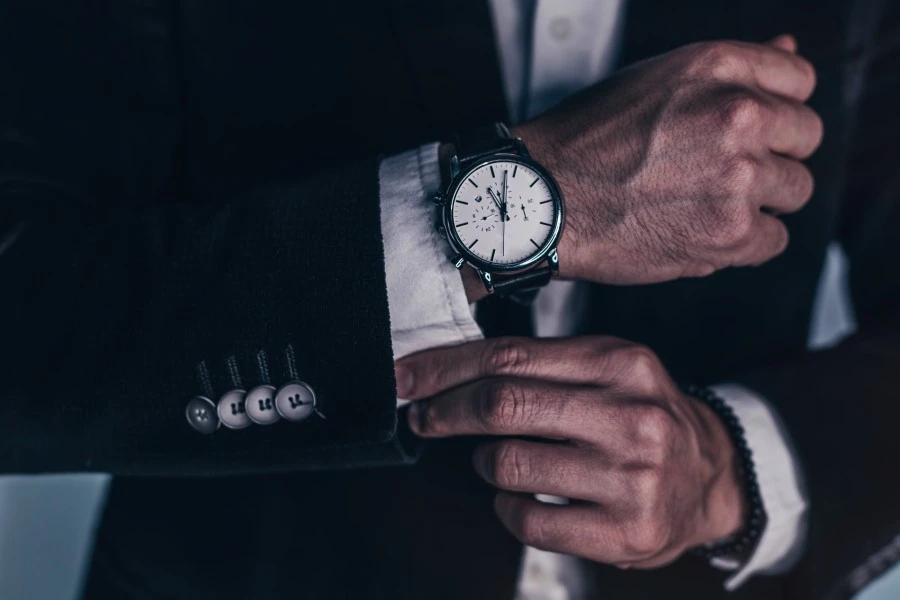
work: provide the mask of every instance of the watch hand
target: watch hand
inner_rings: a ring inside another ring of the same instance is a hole
[[[506,197],[506,185],[507,171],[504,171],[504,175],[503,190],[504,199],[501,208],[502,236],[502,255],[505,256],[505,223],[509,218],[507,210]]]
[[[529,220],[524,205],[520,205],[520,208],[521,206],[523,212],[524,220]]]
[[[504,170],[503,183],[503,204],[505,219],[508,221],[510,217],[508,213],[507,203],[508,201],[508,170]]]
[[[503,204],[505,208],[507,201],[508,189],[507,180],[508,170],[504,170],[503,181]]]
[[[502,212],[503,209],[499,200],[493,191],[489,186],[487,190],[492,199],[497,207]]]
[[[501,224],[502,230],[502,255],[505,256],[505,224],[506,220],[501,216],[502,226]]]

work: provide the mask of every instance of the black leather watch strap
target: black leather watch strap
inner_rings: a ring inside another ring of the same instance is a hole
[[[515,141],[511,136],[505,124],[497,122],[488,126],[479,127],[462,134],[457,134],[454,139],[454,145],[460,166],[492,154],[507,152],[515,152],[516,146]]]
[[[523,273],[505,277],[494,277],[493,281],[494,293],[503,297],[507,297],[520,304],[530,304],[539,290],[550,282],[553,273],[550,267],[541,267]]]

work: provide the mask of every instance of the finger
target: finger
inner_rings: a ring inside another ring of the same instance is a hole
[[[811,96],[816,84],[816,76],[814,67],[808,60],[796,54],[770,45],[735,42],[744,61],[750,68],[750,74],[754,83],[760,88],[772,93],[804,102]]]
[[[808,168],[796,160],[770,153],[762,159],[766,163],[761,170],[762,178],[754,193],[755,199],[759,206],[770,213],[779,214],[795,212],[803,207],[811,197],[814,189],[814,182],[812,174]]]
[[[605,402],[596,388],[521,379],[487,379],[454,388],[431,399],[414,402],[409,408],[408,421],[413,432],[422,437],[431,438],[472,435],[532,436],[561,440],[574,439],[589,442],[599,439],[618,440],[622,435],[618,421],[622,413],[610,403]]]
[[[477,341],[452,347],[433,349],[411,355],[397,361],[395,368],[399,397],[412,400],[429,397],[462,384],[490,376],[508,376],[538,378],[548,381],[586,384],[597,383],[598,360],[592,360],[610,350],[629,344],[617,338],[598,336],[585,336],[574,338],[562,338],[536,339],[508,337]]]
[[[783,222],[776,217],[760,211],[756,216],[756,220],[752,235],[747,245],[741,250],[740,257],[736,262],[736,266],[758,266],[779,255],[786,249],[789,241],[789,233]]]
[[[796,38],[790,34],[781,34],[766,43],[769,45],[791,53],[796,53],[798,48]]]
[[[612,564],[631,563],[648,560],[657,553],[650,549],[656,546],[658,535],[654,529],[627,528],[616,523],[601,506],[587,504],[554,505],[540,502],[529,495],[500,491],[495,498],[495,511],[504,526],[523,544],[543,550],[579,556],[602,563]]]
[[[609,469],[601,455],[573,445],[512,439],[484,444],[476,449],[473,458],[476,472],[491,485],[509,491],[552,495],[604,504],[612,503],[627,496],[627,489],[621,475]]]
[[[822,120],[814,110],[802,103],[777,97],[769,96],[768,101],[764,101],[770,118],[764,132],[767,136],[767,144],[772,151],[799,159],[804,159],[810,156],[818,147],[821,143],[824,130]]]

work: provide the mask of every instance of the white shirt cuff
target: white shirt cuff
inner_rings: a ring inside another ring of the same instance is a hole
[[[393,352],[395,360],[413,352],[433,347],[457,344],[482,338],[482,334],[472,315],[459,271],[449,262],[449,247],[436,231],[437,213],[431,198],[440,187],[440,172],[438,158],[438,144],[434,143],[383,160],[379,171],[382,234],[384,243],[386,277]]]
[[[715,558],[710,561],[716,567],[737,572],[725,582],[726,590],[733,591],[756,573],[775,574],[789,570],[801,555],[806,535],[807,500],[803,484],[802,471],[790,446],[790,440],[775,412],[762,398],[742,386],[727,384],[714,387],[713,391],[731,407],[743,427],[747,444],[752,452],[759,488],[767,518],[764,530],[753,553],[743,565],[726,558]]]

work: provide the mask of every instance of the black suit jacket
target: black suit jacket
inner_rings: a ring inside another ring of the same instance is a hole
[[[0,399],[0,467],[4,472],[107,471],[117,474],[97,541],[86,596],[126,598],[502,598],[512,594],[520,549],[491,515],[491,491],[471,473],[467,440],[433,444],[417,463],[418,448],[397,425],[378,207],[377,158],[506,116],[487,6],[480,0],[398,0],[304,3],[9,0],[0,7],[0,272],[4,345]],[[900,531],[900,489],[896,477],[900,336],[900,232],[896,58],[897,8],[879,1],[629,2],[622,62],[627,63],[700,39],[762,39],[791,30],[818,69],[819,85],[812,102],[826,122],[826,142],[811,160],[818,191],[807,209],[787,219],[793,240],[786,254],[760,268],[725,271],[705,279],[636,288],[594,287],[591,329],[649,343],[678,378],[700,382],[739,380],[770,399],[784,418],[805,471],[811,500],[811,532],[803,562],[787,577],[754,579],[733,597],[818,598],[840,586],[873,553]],[[199,435],[184,421],[185,402],[203,391],[197,365],[208,365],[215,395],[233,387],[225,361],[234,356],[245,386],[287,380],[286,345],[294,346],[301,377],[315,388],[327,419]],[[861,332],[836,349],[812,354],[804,350],[810,314],[826,244],[842,240],[852,263],[851,284]],[[595,565],[594,581],[602,597],[721,596],[721,576],[687,558],[653,573],[623,573]],[[256,365],[260,350],[270,358],[268,377]]]

